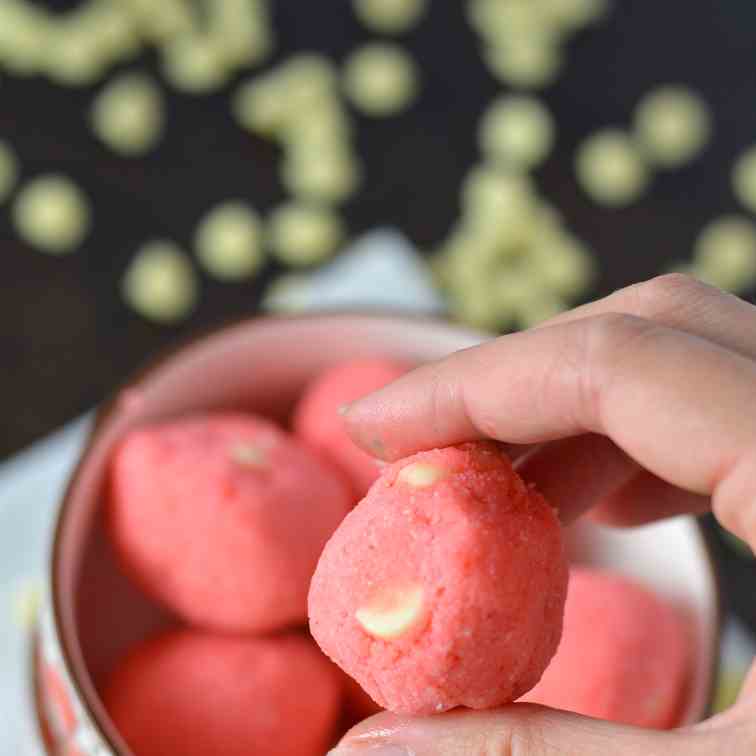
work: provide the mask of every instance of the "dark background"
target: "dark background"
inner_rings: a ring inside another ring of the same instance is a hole
[[[165,137],[158,150],[145,159],[129,160],[115,156],[92,137],[85,119],[95,88],[63,89],[39,78],[0,78],[0,137],[11,141],[20,156],[24,178],[50,171],[70,174],[92,198],[95,226],[83,249],[61,259],[33,252],[14,236],[6,208],[0,208],[0,349],[0,460],[94,406],[150,356],[197,327],[255,312],[261,292],[277,270],[273,263],[257,280],[233,286],[204,279],[202,303],[189,321],[177,329],[149,324],[130,311],[120,300],[117,284],[136,246],[150,237],[171,237],[189,248],[197,217],[222,198],[243,197],[263,213],[285,197],[277,178],[278,148],[241,131],[231,119],[227,100],[234,85],[205,98],[178,95],[165,88],[170,109]],[[687,257],[704,222],[738,208],[728,181],[733,160],[745,147],[756,142],[756,4],[751,0],[618,0],[608,22],[580,34],[570,45],[566,72],[544,95],[559,124],[558,149],[537,176],[543,194],[562,210],[569,225],[593,247],[601,271],[592,297],[659,273],[674,260]],[[402,38],[422,67],[423,85],[420,100],[405,116],[384,120],[359,119],[359,147],[367,167],[365,187],[344,211],[354,235],[380,224],[397,225],[421,250],[428,250],[441,240],[456,216],[459,184],[476,159],[475,125],[487,102],[502,89],[486,70],[477,51],[477,39],[465,21],[460,0],[431,0],[431,14],[418,28]],[[618,212],[596,207],[578,190],[571,166],[577,142],[600,126],[628,126],[635,103],[654,84],[683,81],[700,92],[715,111],[715,139],[703,158],[681,170],[658,175],[650,192],[635,206]],[[374,36],[356,23],[347,0],[318,3],[301,0],[272,0],[279,46],[269,66],[296,51],[319,50],[340,61],[355,45]],[[729,591],[742,614],[756,626],[756,562],[735,557],[710,524],[709,529]],[[152,53],[123,68],[156,67]],[[71,2],[50,2],[59,10],[76,6]]]

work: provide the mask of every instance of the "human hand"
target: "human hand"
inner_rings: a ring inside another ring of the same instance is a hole
[[[591,516],[615,525],[634,525],[686,512],[699,513],[711,508],[721,524],[756,550],[756,307],[683,276],[674,274],[634,286],[558,317],[533,330],[503,337],[415,370],[384,389],[349,406],[344,419],[353,438],[369,452],[390,462],[419,450],[489,437],[505,442],[523,477],[536,483],[567,523],[590,508]],[[360,724],[344,738],[333,756],[557,756],[678,756],[752,756],[756,751],[756,664],[733,708],[705,722],[669,732],[657,732],[607,723],[530,704],[513,704],[494,711],[456,711],[435,717],[410,719],[383,713]]]

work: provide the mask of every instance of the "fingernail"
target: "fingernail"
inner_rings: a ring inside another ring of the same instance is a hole
[[[413,752],[401,745],[390,744],[370,743],[366,742],[359,745],[353,746],[341,746],[336,749],[329,752],[326,756],[413,756]]]
[[[337,410],[338,414],[344,416],[342,415],[346,415],[351,407],[351,403],[347,403],[339,406]]]

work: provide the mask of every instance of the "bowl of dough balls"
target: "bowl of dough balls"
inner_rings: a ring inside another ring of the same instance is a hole
[[[499,445],[485,441],[426,451],[384,466],[352,444],[342,426],[339,407],[386,384],[417,365],[474,345],[487,337],[442,321],[395,314],[320,314],[303,317],[251,319],[202,336],[154,363],[121,389],[101,412],[62,502],[51,552],[49,593],[40,617],[34,664],[39,719],[49,753],[88,756],[240,755],[322,756],[352,724],[385,708],[407,715],[439,715],[455,707],[488,708],[521,699],[644,727],[669,728],[701,720],[709,710],[720,628],[718,588],[704,538],[693,518],[678,518],[631,530],[611,530],[586,520],[564,529],[547,501],[517,473]]]

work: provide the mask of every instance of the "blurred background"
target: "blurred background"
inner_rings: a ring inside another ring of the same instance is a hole
[[[200,328],[265,311],[296,311],[307,307],[387,305],[386,289],[395,289],[398,308],[446,312],[453,319],[497,332],[526,327],[555,312],[669,270],[685,270],[751,300],[756,282],[756,64],[756,6],[748,0],[668,0],[658,3],[623,0],[338,0],[326,4],[279,0],[86,0],[81,2],[0,0],[0,239],[3,274],[0,289],[0,460],[6,459],[93,408],[150,357]],[[732,610],[756,631],[756,559],[707,519],[706,526]]]

